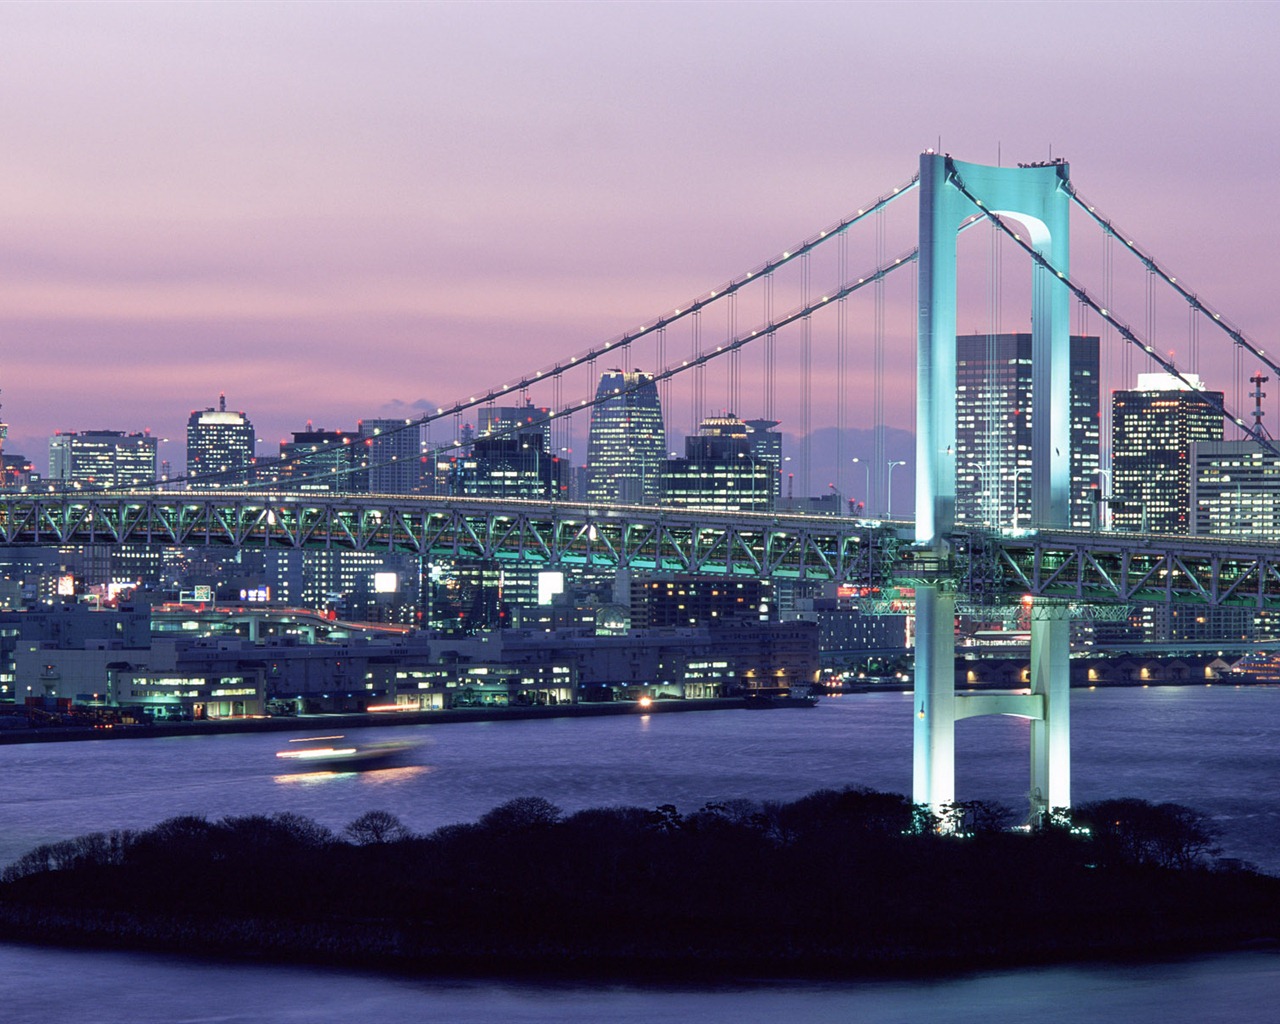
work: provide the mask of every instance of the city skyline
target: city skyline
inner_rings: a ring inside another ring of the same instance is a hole
[[[370,417],[400,418],[580,350],[714,286],[824,226],[913,173],[918,152],[932,145],[986,163],[1068,157],[1079,185],[1176,273],[1260,340],[1277,333],[1277,315],[1254,283],[1275,264],[1268,117],[1251,98],[1273,94],[1277,72],[1265,51],[1280,20],[1269,8],[1181,5],[1152,20],[1117,7],[934,6],[924,35],[919,17],[892,5],[743,7],[727,22],[712,6],[575,8],[538,7],[72,7],[13,6],[0,13],[11,104],[0,117],[12,145],[0,192],[9,241],[0,265],[0,383],[12,451],[37,459],[54,430],[127,429],[178,439],[184,417],[222,391],[251,415],[268,447],[313,416],[336,428]],[[1076,55],[988,50],[991,28],[1030,38],[1086,29],[1101,38],[1083,75]],[[1186,314],[1165,302],[1158,334],[1182,332]],[[910,408],[889,406],[886,423],[909,430]],[[860,39],[858,61],[821,58]],[[888,389],[897,390],[909,370],[890,359]],[[1047,84],[1043,97],[1011,85],[1030,77]],[[788,407],[777,416],[793,437],[800,418]],[[891,92],[894,116],[867,97]],[[1141,305],[1120,310],[1140,328]]]

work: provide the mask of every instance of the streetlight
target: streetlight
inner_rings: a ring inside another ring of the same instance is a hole
[[[751,510],[756,512],[756,485],[757,465],[755,456],[749,452],[738,452],[736,456],[740,459],[745,458],[749,460],[752,468],[751,483]]]
[[[886,513],[886,519],[892,519],[892,474],[894,469],[899,466],[906,464],[904,460],[889,460],[888,465],[887,494]]]
[[[865,487],[864,491],[865,499],[865,507],[869,515],[871,510],[869,506],[870,498],[870,472],[871,470],[870,463],[857,457],[853,457],[851,461],[855,464],[862,464],[865,471]]]
[[[1012,527],[1017,530],[1019,515],[1019,497],[1017,483],[1019,475],[1030,471],[1031,467],[1025,466],[1015,468],[1011,477],[1013,488]]]
[[[1106,486],[1102,489],[1100,513],[1097,525],[1099,529],[1106,529],[1110,527],[1109,504],[1111,497],[1112,471],[1110,468],[1099,468],[1095,471],[1097,475],[1104,477]]]

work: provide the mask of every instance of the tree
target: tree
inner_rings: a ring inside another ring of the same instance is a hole
[[[478,824],[483,828],[506,833],[515,833],[548,827],[555,824],[561,817],[562,813],[561,809],[542,797],[527,796],[510,800],[492,809],[479,819]]]
[[[1088,826],[1099,849],[1099,860],[1117,864],[1156,866],[1166,868],[1187,868],[1197,865],[1218,852],[1215,842],[1221,831],[1206,814],[1176,803],[1155,804],[1138,798],[1116,798],[1081,805],[1076,811],[1075,820]]]
[[[351,841],[358,845],[371,845],[397,842],[409,837],[409,831],[397,816],[384,810],[371,810],[359,816],[346,826],[344,833]]]

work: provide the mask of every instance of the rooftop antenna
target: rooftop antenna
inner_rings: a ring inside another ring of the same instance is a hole
[[[1267,382],[1270,378],[1259,370],[1248,379],[1255,387],[1251,394],[1255,402],[1255,407],[1252,413],[1255,421],[1254,428],[1256,434],[1269,439],[1273,439],[1263,423],[1264,412],[1262,408],[1262,399],[1266,397],[1266,393],[1262,391],[1262,384]]]

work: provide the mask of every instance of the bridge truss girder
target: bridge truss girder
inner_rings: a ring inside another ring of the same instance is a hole
[[[1117,534],[1043,533],[1023,538],[1002,538],[995,544],[979,536],[968,546],[967,573],[970,577],[970,592],[1006,595],[1017,591],[1037,597],[1112,604],[1192,603],[1202,605],[1250,605],[1256,607],[1280,607],[1280,550],[1273,546],[1190,537],[1126,537]]]
[[[6,545],[64,545],[123,544],[402,552],[433,559],[485,559],[551,566],[598,566],[647,571],[877,583],[882,580],[898,542],[892,530],[875,523],[831,517],[733,513],[639,506],[629,507],[433,497],[197,493],[0,497],[0,542]]]

